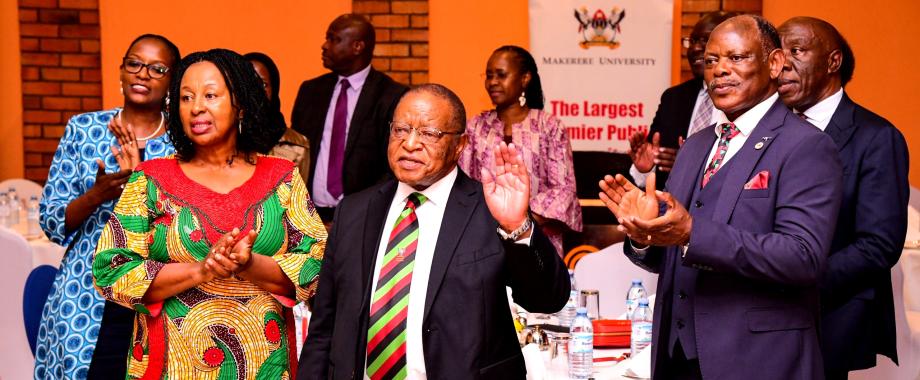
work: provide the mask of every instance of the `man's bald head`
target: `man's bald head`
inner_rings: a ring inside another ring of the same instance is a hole
[[[339,75],[348,76],[367,67],[372,60],[376,37],[373,25],[363,16],[355,14],[345,14],[336,18],[329,26],[326,33],[326,40],[322,46],[324,67],[328,68]]]
[[[797,110],[804,112],[819,102],[836,93],[848,82],[852,75],[855,62],[849,46],[837,30],[826,21],[810,17],[795,17],[781,25],[780,32],[786,60],[780,80],[780,94],[785,104]]]
[[[855,56],[850,46],[847,41],[839,31],[831,24],[824,20],[812,17],[801,16],[790,19],[781,25],[779,29],[781,36],[784,29],[792,26],[799,25],[805,26],[811,28],[815,33],[816,37],[820,38],[828,43],[829,51],[839,50],[841,54],[841,63],[839,73],[842,85],[845,86],[852,78],[855,68]]]

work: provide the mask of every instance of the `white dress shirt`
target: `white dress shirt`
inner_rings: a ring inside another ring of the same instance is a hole
[[[693,125],[693,121],[697,119],[702,111],[703,111],[702,106],[705,102],[705,98],[709,96],[705,82],[704,80],[703,85],[697,95],[697,96],[690,121],[687,125],[687,131],[686,136],[689,137]],[[652,168],[648,173],[644,173],[638,170],[634,164],[630,168],[629,173],[636,182],[636,185],[640,187],[644,187],[647,178],[651,172],[656,170],[657,165]],[[716,110],[713,109],[711,120],[708,124],[710,125],[716,122]]]
[[[778,92],[774,94],[736,118],[733,122],[740,133],[729,141],[728,148],[720,166],[726,165],[731,158],[741,149],[753,130],[773,105],[778,99]],[[720,110],[716,110],[715,114],[717,126],[714,130],[717,138],[706,160],[706,166],[711,161],[718,148],[718,140],[721,136],[721,129],[717,125],[730,122],[725,114]]]
[[[335,198],[328,192],[327,183],[329,156],[334,116],[338,98],[341,91],[341,79],[348,79],[349,87],[347,91],[347,112],[345,137],[346,141],[352,118],[358,99],[371,67],[369,64],[366,68],[347,77],[339,76],[334,88],[324,124],[323,132],[314,173],[313,184],[310,195],[316,206],[325,207],[335,207],[342,197]]]
[[[803,112],[806,121],[823,131],[825,130],[831,119],[834,113],[838,107],[843,97],[843,87],[832,95],[822,100]]]

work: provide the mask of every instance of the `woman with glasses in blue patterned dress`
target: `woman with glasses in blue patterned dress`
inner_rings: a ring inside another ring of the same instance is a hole
[[[39,379],[123,378],[126,371],[125,351],[131,344],[134,312],[107,301],[94,289],[91,264],[97,241],[132,171],[142,161],[174,154],[174,148],[166,136],[164,106],[168,101],[168,88],[173,69],[181,58],[178,48],[166,38],[158,35],[146,34],[135,39],[129,46],[120,66],[120,91],[124,98],[124,107],[76,115],[69,120],[52,161],[40,206],[42,228],[52,242],[68,247],[44,307],[36,344],[34,378]]]

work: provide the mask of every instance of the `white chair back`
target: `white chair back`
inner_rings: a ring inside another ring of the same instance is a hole
[[[3,265],[0,265],[0,290],[0,305],[4,305],[4,310],[0,315],[0,336],[4,337],[4,342],[0,346],[0,379],[27,379],[32,377],[34,362],[26,335],[22,310],[24,285],[27,277],[32,268],[31,250],[26,239],[14,231],[0,226],[0,253],[3,257]]]
[[[598,251],[585,256],[576,264],[575,270],[576,286],[581,289],[597,289],[599,293],[599,304],[601,317],[615,319],[626,311],[625,300],[633,279],[641,279],[649,297],[657,292],[657,274],[648,272],[632,263],[623,253],[623,243],[617,243]]]
[[[0,182],[0,192],[7,192],[10,187],[16,189],[17,194],[22,201],[25,202],[29,200],[31,196],[35,196],[40,200],[42,197],[42,186],[37,183],[27,179],[15,178],[17,179],[8,179]]]

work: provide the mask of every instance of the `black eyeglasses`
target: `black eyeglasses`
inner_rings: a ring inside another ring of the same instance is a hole
[[[394,121],[389,123],[392,137],[402,140],[407,139],[412,132],[416,132],[420,141],[425,144],[436,144],[444,134],[450,135],[451,134],[460,135],[464,132],[446,132],[433,127],[413,127],[405,123],[397,122]]]
[[[699,38],[685,37],[681,39],[682,45],[685,48],[689,48],[691,45],[699,43],[705,46],[708,41],[708,38]]]
[[[158,63],[146,64],[138,60],[125,57],[127,58],[123,58],[123,63],[122,67],[126,72],[134,74],[139,73],[142,69],[147,68],[147,72],[150,77],[156,79],[163,78],[169,70],[169,67]]]

